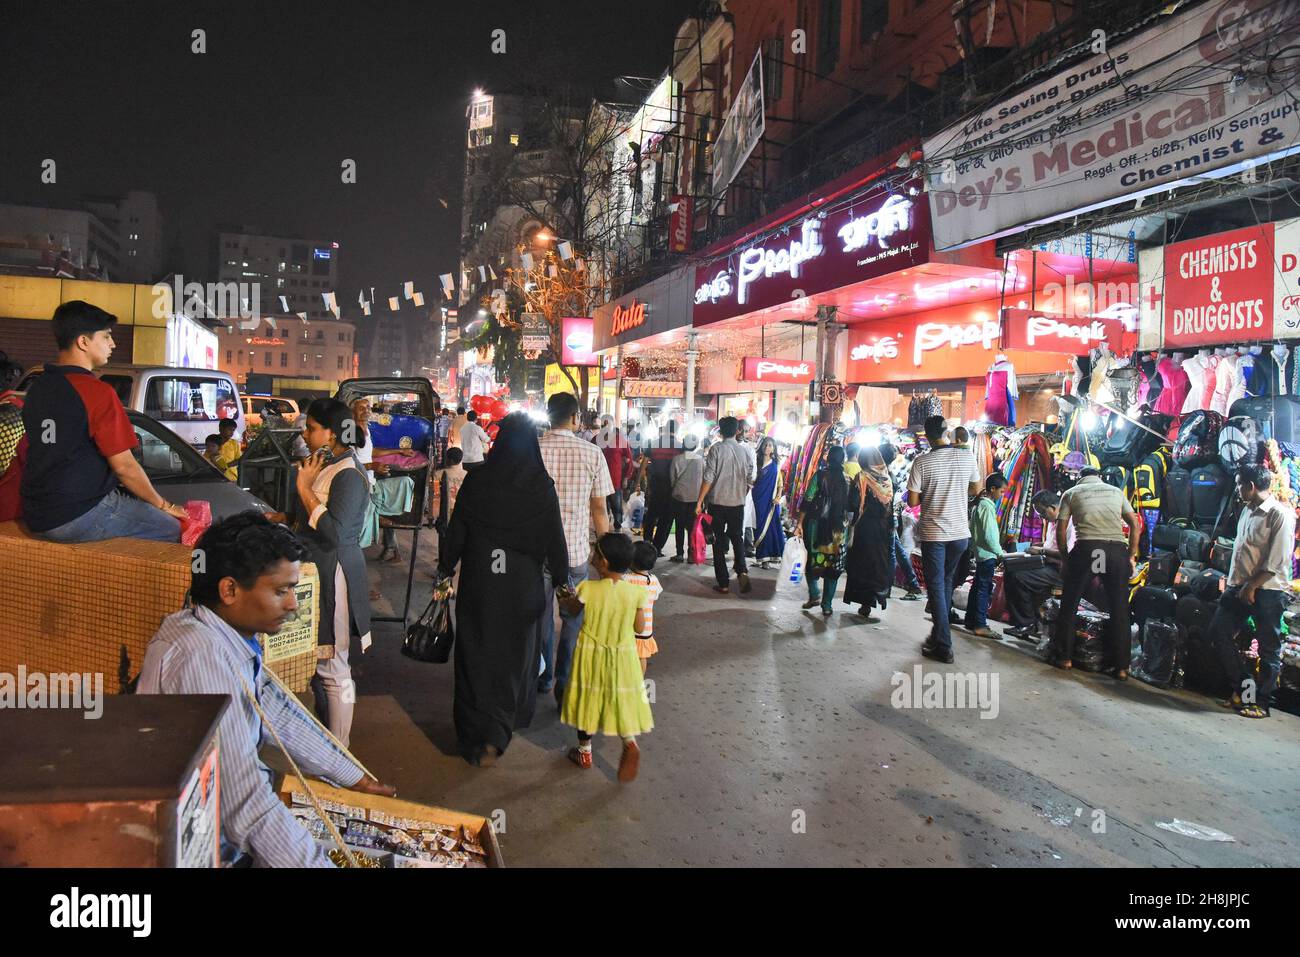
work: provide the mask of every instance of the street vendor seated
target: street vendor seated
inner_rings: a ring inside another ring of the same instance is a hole
[[[79,299],[59,305],[53,316],[52,325],[58,351],[57,363],[48,364],[27,390],[22,416],[29,447],[21,482],[22,517],[31,533],[63,544],[96,541],[122,536],[178,543],[185,510],[167,501],[157,492],[133,454],[139,440],[113,387],[99,379],[93,372],[107,364],[115,346],[112,331],[117,317]]]
[[[325,852],[273,792],[273,772],[259,759],[259,748],[280,742],[304,774],[364,793],[392,796],[397,792],[373,779],[266,669],[256,635],[276,633],[297,612],[296,587],[305,550],[292,531],[249,511],[215,523],[198,541],[191,587],[193,606],[168,616],[149,644],[142,667],[137,694],[225,694],[233,699],[219,724],[220,752],[222,862],[263,867],[333,867]]]

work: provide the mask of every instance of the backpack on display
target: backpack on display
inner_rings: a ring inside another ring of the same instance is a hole
[[[1259,457],[1259,430],[1255,419],[1247,416],[1236,416],[1227,420],[1220,433],[1218,451],[1220,461],[1228,470],[1234,470],[1242,465],[1258,463]]]
[[[1257,424],[1259,437],[1265,440],[1274,439],[1281,443],[1300,443],[1300,396],[1294,395],[1246,397],[1233,403],[1229,411],[1230,417],[1251,417]]]
[[[1178,624],[1167,620],[1151,618],[1147,620],[1142,626],[1142,651],[1139,660],[1132,670],[1133,677],[1161,688],[1177,687],[1181,682],[1182,675],[1181,662],[1183,651],[1183,639]]]
[[[1190,470],[1174,467],[1166,473],[1162,501],[1162,515],[1166,521],[1177,519],[1191,519],[1191,474]]]
[[[1190,468],[1215,459],[1218,454],[1218,442],[1223,423],[1223,415],[1212,410],[1196,410],[1185,417],[1179,428],[1178,437],[1173,446],[1173,457],[1176,464],[1184,468]]]
[[[1134,508],[1159,510],[1162,506],[1166,476],[1169,468],[1170,456],[1165,448],[1160,448],[1145,457],[1135,468],[1131,477]]]
[[[1228,510],[1228,504],[1233,491],[1233,483],[1227,471],[1216,462],[1194,468],[1191,474],[1191,517],[1196,527],[1209,529],[1212,533]]]
[[[1209,560],[1211,544],[1210,537],[1205,533],[1198,530],[1185,530],[1180,530],[1180,539],[1178,547],[1178,553],[1181,560],[1193,562],[1203,565]]]
[[[1214,568],[1204,568],[1191,582],[1191,594],[1196,597],[1207,602],[1216,602],[1225,590],[1226,582],[1226,574]]]
[[[1118,489],[1128,497],[1128,471],[1125,467],[1117,465],[1109,465],[1101,470],[1101,479],[1108,484]]]

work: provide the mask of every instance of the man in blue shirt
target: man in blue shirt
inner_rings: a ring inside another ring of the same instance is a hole
[[[262,662],[257,633],[275,634],[297,609],[296,590],[304,548],[289,529],[272,523],[256,512],[246,512],[214,524],[199,540],[191,589],[194,606],[167,617],[147,648],[136,692],[144,694],[224,694],[233,699],[220,724],[220,804],[223,862],[230,863],[248,854],[259,867],[332,867],[324,852],[273,791],[271,770],[260,760],[258,749],[279,739],[304,773],[364,793],[392,796],[397,792],[366,775],[350,754],[311,717],[299,701],[270,676]]]

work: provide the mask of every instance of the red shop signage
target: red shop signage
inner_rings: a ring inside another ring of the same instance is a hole
[[[1109,343],[1113,351],[1122,354],[1130,352],[1136,345],[1136,332],[1128,329],[1121,320],[1101,317],[1068,317],[1036,310],[1006,308],[1002,310],[1002,334],[1001,343],[1003,348],[1050,352],[1060,354],[1084,355],[1101,342]]]
[[[677,253],[684,253],[689,251],[693,232],[693,197],[677,194],[672,197],[671,202],[676,208],[671,214],[669,233],[670,251]]]
[[[613,311],[611,323],[611,335],[617,336],[644,323],[646,319],[646,307],[644,303],[634,302],[626,307],[616,305]]]
[[[1274,337],[1274,299],[1275,295],[1274,224],[1269,223],[1166,246],[1164,255],[1163,324],[1164,346],[1189,346],[1223,344],[1233,341],[1267,339]]]
[[[744,357],[741,380],[747,381],[772,382],[786,384],[807,384],[815,379],[815,363],[790,359],[754,357]]]
[[[879,190],[829,213],[813,213],[758,242],[695,269],[694,325],[700,326],[862,281],[928,262],[931,252],[929,211],[925,192]]]

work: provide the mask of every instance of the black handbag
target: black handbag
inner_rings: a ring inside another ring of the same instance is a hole
[[[433,597],[422,615],[408,628],[401,648],[402,654],[415,660],[430,663],[447,663],[456,637],[450,611],[450,598],[442,599]]]

